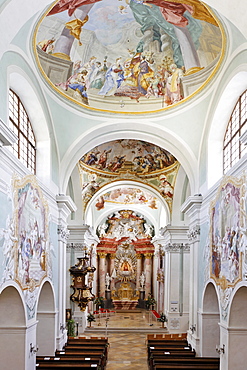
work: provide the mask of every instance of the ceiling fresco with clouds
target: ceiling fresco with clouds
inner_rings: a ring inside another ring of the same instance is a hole
[[[80,175],[81,183],[83,204],[85,209],[88,203],[94,195],[99,194],[96,200],[95,206],[97,210],[103,209],[107,203],[130,204],[142,204],[156,210],[157,202],[156,196],[151,194],[152,190],[166,201],[171,211],[174,190],[177,174],[180,164],[171,153],[151,143],[145,141],[129,139],[121,139],[101,144],[85,154],[78,163],[78,167]],[[132,187],[120,186],[116,189],[106,192],[101,191],[104,186],[124,180],[131,181],[136,185],[138,184],[150,187],[150,192]]]
[[[166,109],[184,100],[204,86],[216,70],[222,51],[222,37],[221,26],[212,12],[202,3],[196,0],[171,1],[159,0],[125,0],[60,0],[43,15],[35,31],[34,42],[37,63],[49,85],[64,97],[83,107],[98,110],[128,113],[142,113]]]

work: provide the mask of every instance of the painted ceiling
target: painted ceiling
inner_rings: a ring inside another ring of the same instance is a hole
[[[172,154],[166,150],[146,141],[130,139],[120,139],[102,144],[94,148],[83,156],[78,164],[81,182],[83,203],[85,208],[93,196],[98,193],[99,195],[96,199],[95,206],[97,210],[103,209],[107,203],[132,204],[142,204],[152,209],[156,209],[157,203],[156,194],[165,199],[171,211],[175,183],[177,174],[180,164]],[[126,186],[120,186],[111,191],[107,191],[103,192],[104,187],[126,180],[131,181],[136,187]],[[136,188],[137,184],[150,188],[150,192],[142,190]]]
[[[96,110],[123,113],[136,113],[151,112],[169,108],[184,101],[203,87],[215,73],[222,51],[222,36],[220,24],[210,9],[197,0],[176,1],[152,0],[131,0],[126,2],[119,0],[61,0],[51,6],[42,17],[35,31],[34,42],[37,63],[50,87],[65,98],[82,107]]]

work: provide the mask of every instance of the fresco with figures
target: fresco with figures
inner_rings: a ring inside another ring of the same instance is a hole
[[[3,241],[2,247],[3,259],[3,267],[4,269],[1,283],[12,280],[18,283],[23,292],[25,303],[26,301],[28,315],[29,319],[33,317],[40,284],[45,277],[52,278],[51,255],[50,257],[51,247],[49,238],[48,221],[48,205],[38,185],[34,176],[28,176],[22,179],[14,177],[12,183],[12,192],[11,196],[12,208],[12,214],[8,215],[6,222],[6,228],[0,229],[0,237]]]
[[[205,241],[203,256],[204,264],[204,283],[207,284],[209,279],[213,279],[216,284],[220,300],[221,316],[225,322],[228,317],[229,306],[234,289],[237,283],[247,278],[247,206],[246,177],[244,174],[239,178],[230,176],[224,178],[218,188],[215,198],[211,203],[210,208],[210,223],[205,230],[208,235]]]
[[[59,0],[43,15],[35,31],[34,41],[36,60],[50,86],[62,95],[83,107],[111,111],[135,113],[166,109],[184,100],[207,83],[218,66],[223,47],[223,38],[220,24],[211,10],[198,0],[177,1],[153,0]]]
[[[243,223],[246,212],[243,201],[244,196],[243,191],[243,180],[229,179],[223,183],[219,190],[216,198],[212,205],[211,212],[211,275],[223,290],[230,287],[234,287],[237,282],[242,279],[242,258],[245,251],[245,243]]]
[[[128,180],[137,181],[152,187],[161,197],[165,199],[171,211],[175,184],[177,174],[180,164],[172,154],[166,150],[151,143],[145,141],[130,139],[122,139],[105,143],[94,148],[83,155],[78,164],[81,181],[83,203],[85,208],[88,203],[94,195],[106,185],[110,184],[114,181],[123,180]],[[156,199],[146,192],[131,188],[122,190],[118,188],[111,192],[111,194],[100,194],[95,205],[98,210],[104,209],[106,203],[115,199],[116,202],[129,203],[132,198],[132,203],[145,204],[154,209],[156,208]]]
[[[114,190],[108,192],[98,198],[95,204],[96,209],[99,210],[103,209],[105,206],[105,204],[128,204],[145,205],[152,209],[157,209],[157,198],[148,192],[137,188],[121,187]]]

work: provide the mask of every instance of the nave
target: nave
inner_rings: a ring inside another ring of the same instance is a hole
[[[198,357],[195,351],[188,343],[186,333],[174,334],[169,334],[167,328],[157,321],[154,315],[150,315],[151,312],[146,310],[137,310],[133,312],[125,310],[116,312],[109,316],[106,313],[97,319],[93,326],[91,325],[83,332],[83,336],[78,332],[76,332],[76,337],[68,337],[67,343],[62,350],[56,351],[55,356],[37,356],[36,361],[36,368],[41,368],[44,370],[49,370],[68,369],[72,370],[79,369],[89,369],[94,366],[98,370],[119,370],[123,369],[134,370],[178,370],[182,369],[197,370],[219,370],[220,361],[219,357]]]

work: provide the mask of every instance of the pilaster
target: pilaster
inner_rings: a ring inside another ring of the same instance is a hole
[[[199,338],[197,328],[199,327],[198,304],[198,298],[199,276],[198,258],[198,254],[200,239],[200,215],[201,207],[203,199],[201,195],[196,195],[194,196],[190,196],[184,203],[181,208],[181,211],[185,213],[188,217],[189,221],[189,229],[187,234],[190,247],[190,290],[189,297],[190,295],[189,303],[190,301],[189,312],[189,327],[194,329],[188,331],[188,337],[189,341],[193,348],[195,348],[198,353],[200,350]]]
[[[66,298],[66,245],[69,235],[69,231],[67,227],[67,219],[71,212],[76,211],[76,206],[72,200],[69,196],[61,195],[57,195],[56,199],[59,212],[57,234],[58,232],[58,297],[58,305],[57,328],[57,333],[56,348],[62,348],[66,341],[66,335],[64,335],[65,320]]]

